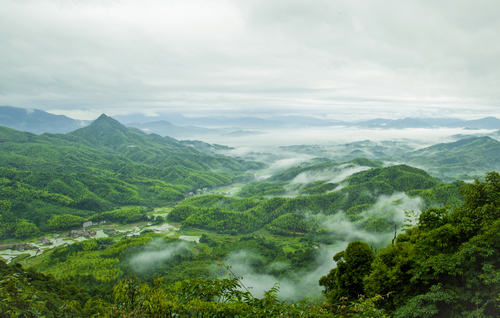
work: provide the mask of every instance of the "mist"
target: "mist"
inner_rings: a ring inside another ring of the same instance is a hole
[[[367,170],[373,167],[359,166],[351,164],[345,164],[339,166],[334,169],[317,171],[305,172],[301,173],[294,178],[291,182],[291,184],[303,183],[304,184],[311,183],[317,181],[325,181],[325,180],[329,183],[338,183],[344,180],[351,175],[355,173]]]
[[[216,136],[209,136],[203,137],[203,141],[210,143],[214,143],[226,145],[237,148],[242,147],[256,151],[265,152],[271,147],[298,145],[328,145],[343,144],[366,140],[368,139],[375,142],[387,140],[410,141],[424,147],[440,142],[449,142],[457,140],[452,136],[460,135],[483,134],[494,133],[496,130],[483,129],[479,130],[471,130],[460,128],[441,128],[433,129],[419,128],[397,129],[366,129],[354,127],[336,126],[331,126],[327,127],[302,127],[299,129],[269,129],[265,130],[261,129],[265,134],[238,137]]]
[[[332,258],[335,254],[345,249],[347,244],[342,243],[336,246],[323,248],[314,261],[314,269],[312,270],[295,272],[292,278],[278,278],[268,273],[260,273],[256,271],[252,264],[259,256],[253,253],[242,250],[232,253],[224,260],[226,264],[232,266],[231,270],[235,275],[243,277],[242,282],[254,296],[259,298],[263,296],[264,292],[272,288],[276,282],[279,284],[279,291],[278,295],[280,299],[290,301],[297,301],[307,297],[316,297],[320,296],[322,288],[318,283],[318,280],[329,272],[336,265]],[[288,263],[274,262],[265,267],[266,272],[270,272],[277,267],[281,269],[285,269],[290,266]]]
[[[332,215],[318,214],[305,214],[308,219],[320,220],[321,227],[327,228],[327,235],[333,239],[334,243],[328,246],[323,245],[314,251],[318,253],[313,262],[313,268],[295,273],[290,277],[276,277],[270,274],[276,268],[286,270],[291,263],[273,262],[267,265],[264,272],[257,272],[252,264],[261,257],[253,253],[243,250],[233,252],[224,259],[225,264],[231,266],[235,275],[243,277],[242,283],[248,288],[255,297],[262,297],[263,293],[273,287],[275,282],[279,283],[280,290],[279,295],[280,299],[290,301],[297,301],[306,297],[311,298],[320,297],[323,288],[318,284],[319,279],[337,265],[333,260],[334,255],[344,250],[351,241],[360,240],[370,245],[375,249],[390,244],[394,234],[393,229],[379,233],[369,231],[363,228],[366,224],[362,222],[351,222],[342,210]],[[405,211],[413,211],[417,217],[423,207],[423,201],[419,198],[410,198],[404,193],[396,193],[389,196],[381,196],[373,206],[359,215],[363,218],[381,215],[389,221],[397,224],[397,233],[401,233],[403,224],[405,220]]]
[[[171,258],[175,255],[185,252],[188,247],[188,243],[182,242],[171,244],[173,243],[168,244],[161,240],[156,240],[146,245],[145,246],[145,250],[135,255],[130,259],[129,264],[134,271],[139,273],[159,267],[162,263]]]

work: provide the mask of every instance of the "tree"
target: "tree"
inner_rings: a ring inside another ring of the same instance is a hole
[[[422,212],[415,227],[398,236],[396,244],[381,250],[372,265],[371,273],[365,280],[365,289],[370,297],[377,293],[392,292],[393,296],[381,302],[383,307],[393,312],[393,317],[496,317],[500,311],[499,305],[500,285],[500,213],[500,174],[491,171],[485,178],[485,182],[476,181],[463,187],[461,193],[466,199],[463,205],[451,211],[446,207],[441,209],[432,209]]]
[[[27,220],[23,220],[19,222],[18,222],[16,226],[16,231],[15,229],[14,236],[17,238],[27,238],[39,235],[40,231],[35,224],[25,221]]]
[[[332,269],[328,275],[324,276],[319,280],[319,284],[325,287],[324,294],[328,297],[328,301],[332,304],[336,304],[343,298],[347,298],[351,300],[357,299],[359,295],[364,295],[364,290],[363,279],[370,273],[371,265],[375,257],[374,253],[368,244],[360,241],[355,241],[348,244],[346,250],[338,253],[333,258],[337,264],[336,268]]]

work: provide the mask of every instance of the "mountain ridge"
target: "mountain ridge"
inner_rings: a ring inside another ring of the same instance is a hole
[[[66,133],[77,129],[87,125],[89,121],[73,119],[63,115],[56,115],[37,109],[28,109],[9,106],[0,106],[0,125],[8,127],[13,129],[25,131],[37,134],[48,133]]]

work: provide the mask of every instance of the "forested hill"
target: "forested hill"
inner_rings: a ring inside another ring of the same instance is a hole
[[[250,169],[260,169],[264,167],[263,163],[250,162],[241,160],[237,161],[225,156],[213,154],[207,154],[197,150],[193,147],[186,146],[175,139],[168,137],[164,137],[154,134],[147,134],[137,129],[126,127],[110,117],[103,114],[88,126],[77,130],[66,135],[67,138],[71,139],[76,137],[75,141],[86,145],[93,148],[121,155],[134,161],[151,165],[158,167],[168,167],[174,165],[179,165],[199,170],[210,170],[215,169],[219,171],[244,171]]]
[[[429,147],[406,153],[394,159],[399,162],[405,162],[406,164],[423,167],[433,175],[445,181],[451,181],[457,179],[465,180],[483,176],[486,172],[491,171],[500,170],[500,142],[489,137],[473,137],[463,139],[450,143],[441,143]]]
[[[86,127],[67,134],[44,134],[39,136],[10,129],[0,126],[0,141],[4,150],[10,154],[2,153],[3,167],[14,167],[26,170],[41,170],[46,171],[63,170],[69,168],[84,168],[80,166],[109,169],[114,170],[124,164],[135,162],[158,168],[166,168],[174,166],[180,166],[201,171],[209,171],[216,170],[220,172],[245,171],[249,169],[259,169],[265,166],[261,163],[236,160],[220,155],[203,153],[192,147],[186,146],[174,139],[155,135],[148,135],[138,130],[125,127],[112,118],[103,115],[90,125]]]
[[[161,206],[184,198],[187,192],[203,188],[211,188],[253,178],[246,170],[265,167],[263,163],[235,160],[221,155],[205,153],[190,146],[186,146],[171,138],[146,134],[134,129],[127,128],[109,117],[103,115],[89,126],[68,134],[47,134],[37,135],[0,126],[0,199],[6,202],[9,211],[18,218],[27,220],[42,228],[46,228],[47,222],[52,216],[66,214],[85,216],[130,204],[152,207]]]

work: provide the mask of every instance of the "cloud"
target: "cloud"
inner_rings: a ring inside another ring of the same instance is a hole
[[[352,222],[342,210],[332,215],[309,215],[309,217],[319,220],[322,227],[328,229],[328,231],[337,242],[342,242],[347,243],[356,240],[360,240],[376,246],[386,246],[394,235],[393,229],[382,233],[364,228],[371,217],[381,218],[397,225],[398,231],[400,233],[405,220],[405,211],[413,211],[418,216],[423,206],[423,202],[420,197],[410,198],[404,193],[395,193],[389,196],[380,196],[375,204],[365,211],[359,214],[360,221]]]
[[[347,244],[340,244],[335,247],[323,248],[314,261],[314,269],[309,271],[301,271],[297,273],[292,277],[285,278],[276,277],[270,274],[273,270],[286,268],[289,264],[278,262],[274,262],[267,265],[264,272],[258,272],[252,264],[259,256],[244,250],[237,251],[232,253],[224,260],[226,264],[231,266],[234,273],[238,276],[243,278],[242,282],[250,291],[256,297],[262,297],[264,292],[270,290],[278,282],[280,290],[278,294],[279,298],[284,300],[295,301],[301,300],[308,296],[318,296],[321,292],[322,288],[318,283],[319,279],[330,271],[335,265],[333,258],[334,255],[346,248]]]
[[[301,1],[244,1],[210,0],[167,1],[149,0],[139,2],[128,0],[106,1],[6,0],[0,13],[0,43],[4,49],[0,54],[0,103],[89,117],[101,111],[112,115],[135,112],[156,113],[167,110],[193,115],[206,112],[223,115],[280,113],[325,115],[333,118],[356,119],[377,116],[397,118],[421,114],[469,117],[499,116],[500,52],[500,22],[496,17],[500,4],[493,2],[477,4],[468,1],[438,2],[414,1],[403,4],[395,0],[369,3],[318,0],[312,4]]]
[[[180,254],[186,251],[187,243],[183,242],[172,244],[167,244],[161,241],[162,240],[157,240],[145,246],[145,251],[139,253],[135,255],[130,259],[129,264],[132,269],[137,272],[143,272],[152,268],[155,268],[159,266],[165,261],[177,254]]]
[[[243,250],[236,251],[227,256],[224,261],[227,265],[232,266],[232,271],[238,276],[243,276],[242,282],[247,288],[251,287],[252,294],[257,297],[262,297],[263,293],[273,287],[275,282],[279,283],[280,290],[279,295],[280,299],[295,301],[308,297],[314,297],[319,296],[323,288],[317,284],[321,277],[328,274],[330,270],[336,266],[332,256],[345,249],[350,241],[361,240],[371,245],[375,248],[387,245],[395,235],[393,229],[381,233],[365,230],[361,222],[351,222],[341,210],[335,214],[331,215],[315,214],[306,214],[307,218],[320,220],[321,226],[327,228],[334,241],[331,245],[317,250],[316,258],[313,262],[313,268],[306,271],[300,271],[292,275],[276,277],[272,275],[273,270],[286,270],[290,264],[281,262],[272,262],[257,270],[254,264],[260,263],[261,257],[253,253]],[[366,218],[383,214],[387,220],[398,224],[398,232],[401,233],[401,226],[404,222],[405,210],[413,210],[418,217],[422,207],[422,200],[418,198],[411,198],[403,193],[396,193],[389,196],[381,196],[371,208],[361,213],[361,217]]]
[[[305,159],[320,155],[290,153],[286,154],[286,152],[277,148],[279,146],[304,145],[316,145],[325,149],[324,157],[338,157],[335,147],[341,151],[345,151],[343,144],[371,139],[369,141],[378,142],[390,140],[408,143],[404,146],[410,148],[419,147],[425,147],[440,142],[446,142],[457,141],[452,136],[459,134],[484,133],[491,133],[491,130],[481,130],[475,131],[465,130],[461,128],[444,128],[436,129],[414,128],[398,130],[378,129],[367,129],[352,127],[333,126],[331,127],[302,127],[299,129],[276,129],[262,130],[267,132],[267,134],[247,136],[232,138],[221,136],[204,136],[203,138],[206,142],[226,145],[237,148],[243,145],[247,149],[257,149],[261,152],[270,152],[277,155],[280,159],[291,158],[298,155],[297,163]],[[335,146],[340,144],[342,147]],[[235,154],[244,154],[245,152]]]
[[[358,166],[353,164],[344,164],[337,167],[330,169],[319,171],[309,171],[298,174],[291,182],[291,184],[303,183],[303,184],[315,182],[316,181],[325,180],[330,183],[338,183],[344,180],[351,175],[355,173],[367,170],[373,168],[371,167]]]

